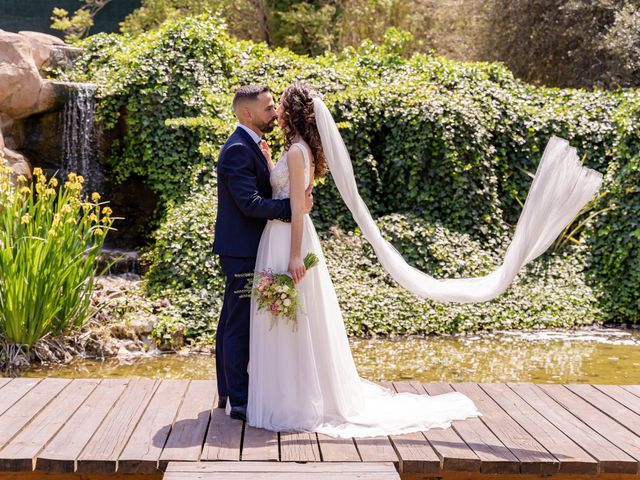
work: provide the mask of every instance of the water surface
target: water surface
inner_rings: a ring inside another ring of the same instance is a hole
[[[389,380],[447,381],[452,382],[505,382],[635,384],[640,384],[640,331],[636,329],[592,328],[577,330],[516,331],[465,335],[446,335],[423,338],[375,339],[350,338],[350,343],[360,376],[374,381]],[[23,376],[39,377],[44,376],[74,378],[97,377],[136,377],[189,379],[209,379],[215,377],[215,359],[213,355],[185,355],[164,353],[152,356],[104,359],[79,359],[64,367],[44,367],[34,368]]]

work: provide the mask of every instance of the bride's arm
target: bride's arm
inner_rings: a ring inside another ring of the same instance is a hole
[[[291,148],[287,154],[287,161],[289,173],[290,185],[291,225],[291,241],[289,267],[288,270],[291,274],[295,283],[299,282],[305,274],[305,269],[301,253],[303,229],[303,218],[305,211],[305,185],[304,160],[302,152],[297,148]]]

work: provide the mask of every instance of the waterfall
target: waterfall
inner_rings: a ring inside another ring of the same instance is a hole
[[[94,190],[103,194],[104,175],[98,160],[99,132],[95,127],[94,122],[96,84],[72,83],[68,98],[63,111],[63,128],[61,178],[65,182],[68,172],[74,172],[84,177],[82,195],[90,195]]]

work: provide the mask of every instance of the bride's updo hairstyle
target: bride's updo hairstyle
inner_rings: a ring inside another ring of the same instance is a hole
[[[318,95],[316,91],[306,83],[302,82],[295,82],[286,88],[282,95],[280,102],[283,108],[282,116],[284,125],[283,129],[285,137],[285,150],[290,147],[297,132],[311,148],[315,162],[314,169],[314,178],[321,178],[325,176],[328,171],[328,168],[322,147],[321,139],[317,128],[314,111],[313,97]]]

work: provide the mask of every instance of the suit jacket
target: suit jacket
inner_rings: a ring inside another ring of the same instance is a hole
[[[261,235],[268,219],[291,220],[290,199],[271,199],[272,194],[269,166],[258,145],[245,130],[238,126],[222,148],[217,165],[217,185],[218,207],[215,225],[214,253],[222,256],[245,257],[256,257]]]

